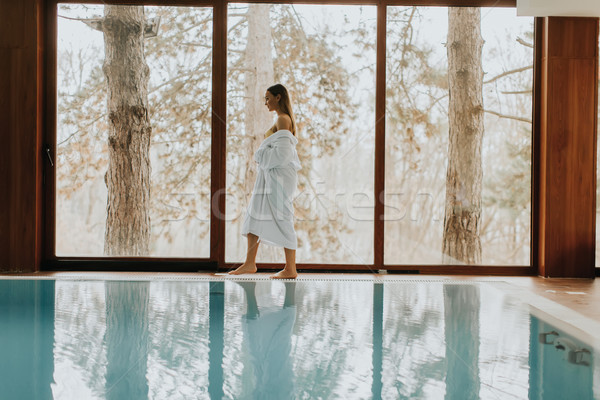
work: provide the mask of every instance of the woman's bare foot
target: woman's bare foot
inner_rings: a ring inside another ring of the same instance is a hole
[[[233,275],[249,274],[256,273],[257,269],[256,264],[245,263],[233,271],[229,271],[228,274]]]
[[[281,271],[274,275],[270,276],[271,279],[295,279],[298,275],[294,268],[294,270],[289,270],[285,268]]]

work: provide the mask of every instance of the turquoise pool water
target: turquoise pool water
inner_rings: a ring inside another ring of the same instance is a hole
[[[479,283],[335,281],[319,280],[291,282],[228,279],[219,281],[138,281],[0,280],[0,399],[479,399],[599,399],[600,367],[593,348],[531,314],[528,307],[489,284]]]

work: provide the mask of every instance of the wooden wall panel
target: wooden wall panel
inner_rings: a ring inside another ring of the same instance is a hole
[[[597,96],[598,42],[598,18],[579,18],[551,17],[545,19],[544,44],[542,63],[541,157],[540,251],[539,266],[541,275],[549,277],[594,277],[595,267],[595,171]]]
[[[0,13],[5,18],[0,27],[0,112],[1,140],[4,145],[0,148],[2,192],[0,199],[0,271],[34,271],[39,269],[41,253],[40,241],[41,207],[40,157],[41,133],[40,99],[41,93],[41,59],[38,44],[39,0],[25,0],[16,2],[1,2]]]
[[[7,150],[11,148],[11,135],[8,134],[10,125],[10,120],[8,110],[10,106],[10,100],[9,96],[11,83],[10,79],[11,63],[13,50],[5,47],[0,47],[0,139],[3,145],[0,155],[0,178],[2,185],[0,188],[0,258],[0,271],[8,269],[8,265],[9,261],[4,257],[10,253],[10,245],[9,241],[10,231],[10,197],[9,190],[11,178],[10,159]]]
[[[547,31],[548,39],[546,56],[551,58],[555,57],[570,58],[595,58],[598,50],[597,44],[598,36],[598,18],[555,17],[551,17],[547,19]]]
[[[0,14],[2,17],[2,24],[0,24],[0,48],[21,48],[27,46],[28,34],[28,29],[36,27],[23,17],[29,12],[31,20],[34,16],[29,3],[34,3],[30,0],[24,0],[22,1],[0,1]]]

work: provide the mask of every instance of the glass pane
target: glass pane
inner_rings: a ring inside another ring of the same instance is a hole
[[[57,82],[56,251],[57,256],[98,256],[109,255],[199,257],[209,257],[212,37],[212,9],[185,7],[143,7],[60,4],[58,8]],[[144,36],[127,33],[121,36],[114,35],[118,28],[135,26],[144,23]]]
[[[480,22],[472,21],[458,26],[480,26],[483,45],[481,58],[473,51],[463,53],[471,67],[480,66],[483,72],[479,86],[482,93],[483,109],[483,127],[479,131],[479,145],[475,140],[467,141],[465,120],[457,118],[453,126],[457,133],[452,162],[454,174],[449,174],[449,135],[451,123],[449,116],[449,63],[447,54],[449,9],[442,7],[387,7],[386,133],[385,264],[447,264],[529,265],[530,239],[531,126],[533,43],[533,18],[516,17],[514,9],[494,8],[471,9],[480,15]],[[458,94],[452,100],[458,111],[467,107]],[[458,215],[448,227],[446,237],[444,222],[447,211],[451,215]],[[453,14],[450,18],[466,18],[470,16]],[[481,251],[471,251],[479,242]]]
[[[243,262],[246,252],[246,238],[241,235],[242,224],[256,177],[256,165],[252,157],[265,137],[265,132],[275,123],[275,113],[269,113],[264,103],[266,89],[277,82],[285,85],[290,93],[297,124],[297,149],[302,167],[298,172],[298,186],[294,200],[296,230],[298,241],[297,262],[371,264],[373,259],[373,190],[376,11],[376,7],[305,5],[231,4],[228,11],[228,75],[227,208],[226,259],[230,262]],[[279,247],[259,246],[257,262],[282,262],[285,254]]]

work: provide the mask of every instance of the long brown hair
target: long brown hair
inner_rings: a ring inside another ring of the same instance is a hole
[[[296,128],[295,117],[292,109],[290,97],[287,90],[283,85],[279,84],[275,84],[267,89],[268,93],[269,91],[273,96],[281,95],[281,98],[279,102],[282,111],[287,114],[290,118],[292,123],[291,131],[294,136],[296,135]]]

